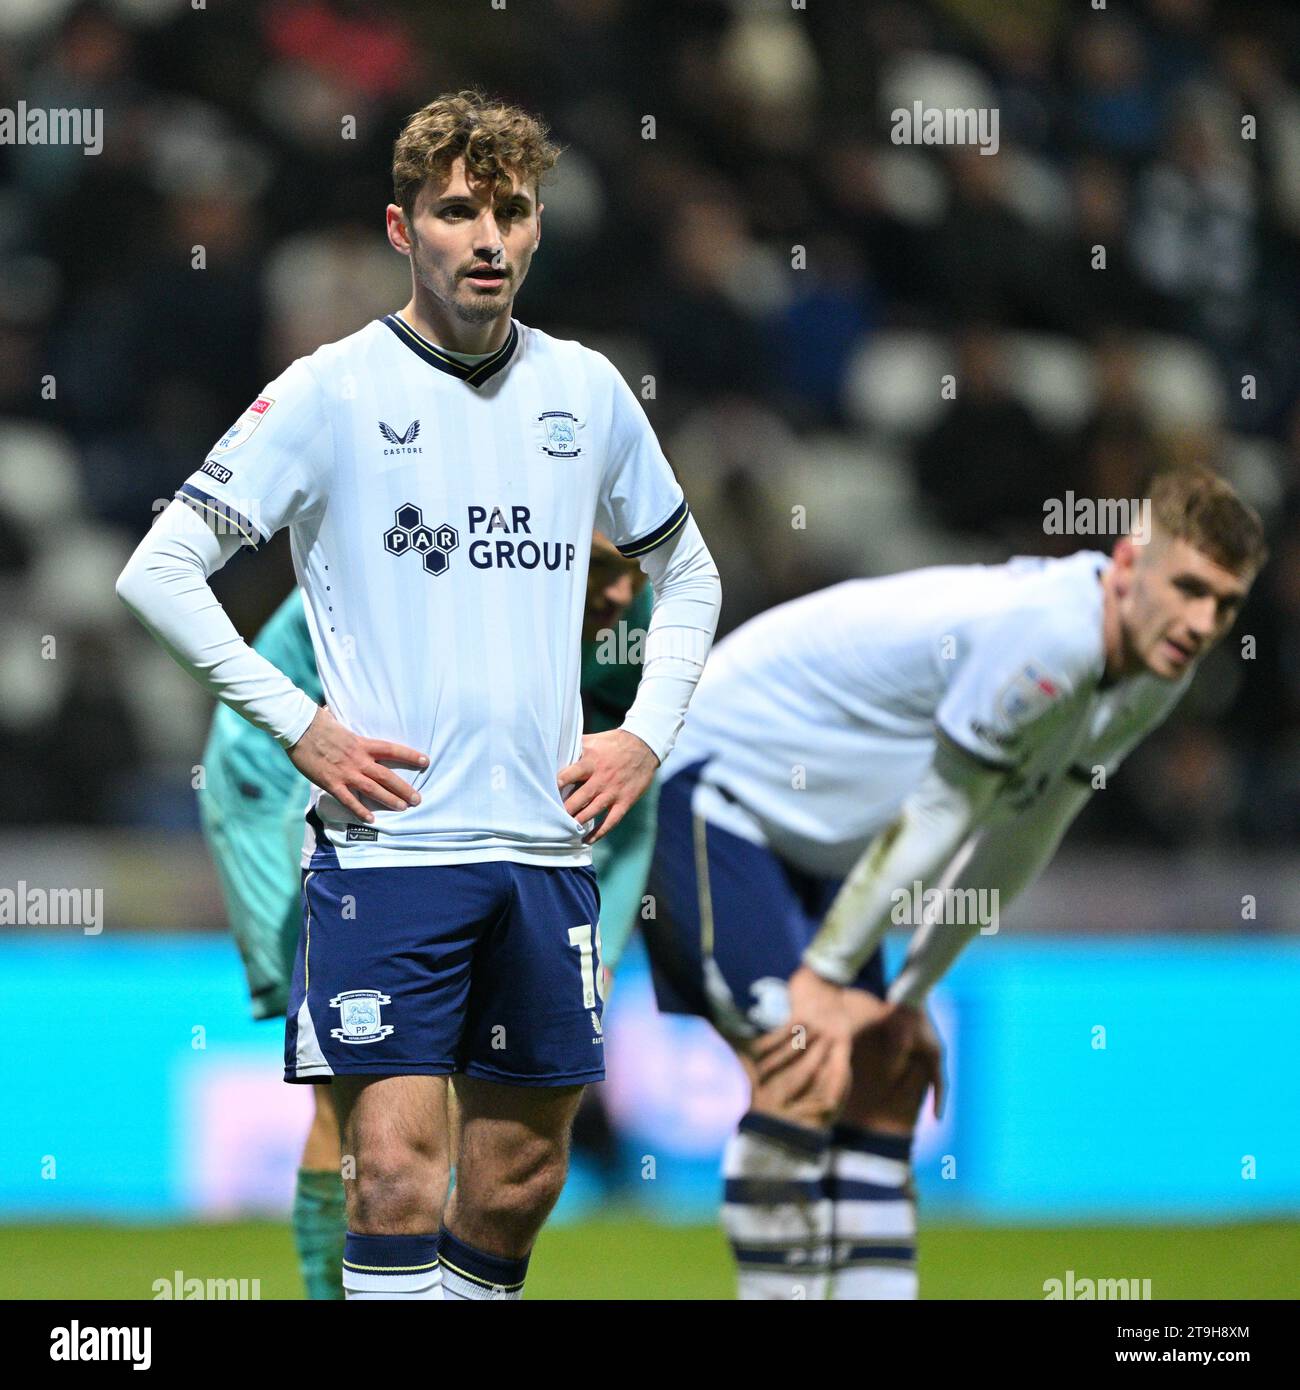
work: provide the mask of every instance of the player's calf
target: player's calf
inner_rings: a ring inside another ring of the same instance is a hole
[[[834,1236],[829,1297],[836,1300],[909,1299],[917,1298],[915,1193],[910,1159],[914,1125],[931,1080],[927,1061],[914,1057],[900,1071],[869,1035],[854,1046],[852,1081],[841,1119],[832,1132],[827,1190],[831,1202]]]
[[[738,1269],[740,1299],[825,1299],[831,1254],[831,1205],[824,1186],[829,1172],[831,1121],[842,1100],[849,1078],[847,1054],[818,1040],[805,1047],[805,1038],[791,1035],[787,1043],[793,1051],[782,1068],[764,1077],[743,1048],[737,1051],[751,1081],[751,1109],[741,1120],[724,1153],[724,1197],[722,1220]]]
[[[583,1086],[517,1087],[459,1075],[455,1084],[461,1118],[456,1187],[448,1203],[441,1239],[444,1297],[468,1301],[521,1298],[532,1244],[563,1189],[567,1171],[569,1134]]]
[[[528,1253],[541,1227],[561,1194],[567,1173],[567,1154],[565,1145],[533,1135],[502,1165],[470,1161],[459,1167],[453,1214],[448,1211],[448,1222],[454,1221],[466,1239],[507,1256],[522,1257]]]

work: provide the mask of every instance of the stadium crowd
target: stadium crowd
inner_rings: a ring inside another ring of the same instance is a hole
[[[723,632],[765,607],[851,575],[1108,543],[1109,537],[1046,534],[1048,499],[1136,497],[1156,462],[1204,460],[1224,470],[1265,515],[1274,551],[1238,630],[1254,642],[1215,654],[1176,719],[1136,755],[1082,833],[1162,846],[1289,843],[1300,828],[1300,12],[1288,5],[1159,0],[1103,11],[1046,0],[817,1],[805,10],[772,0],[539,0],[502,7],[310,0],[255,0],[196,8],[187,0],[24,0],[0,12],[0,106],[102,108],[104,149],[0,144],[0,772],[10,790],[0,814],[9,823],[194,824],[190,771],[203,742],[206,702],[116,604],[112,581],[141,531],[234,417],[283,365],[405,301],[407,268],[382,239],[392,138],[403,116],[438,92],[474,84],[543,113],[566,151],[544,196],[543,242],[519,304],[524,321],[607,351],[642,396],[723,573]],[[914,104],[997,110],[999,151],[892,143],[891,113]],[[214,587],[249,636],[293,582],[284,536],[262,557],[229,565]]]

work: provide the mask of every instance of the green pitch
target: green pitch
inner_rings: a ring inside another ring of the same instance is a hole
[[[1154,1298],[1295,1298],[1300,1290],[1300,1223],[1213,1227],[1008,1229],[940,1226],[924,1230],[921,1242],[921,1287],[925,1297],[969,1299],[1042,1299],[1044,1281],[1073,1271],[1080,1278],[1150,1278]],[[264,1300],[300,1297],[288,1228],[266,1223],[158,1227],[37,1226],[0,1229],[0,1299],[153,1298],[155,1279],[171,1280],[177,1269],[188,1279],[258,1279]],[[724,1240],[716,1229],[663,1227],[628,1218],[553,1228],[542,1235],[529,1273],[528,1296],[534,1299],[724,1299],[732,1296],[732,1278]]]

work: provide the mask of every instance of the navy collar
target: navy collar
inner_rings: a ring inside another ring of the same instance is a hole
[[[466,365],[448,354],[445,350],[430,342],[396,314],[387,314],[382,321],[407,347],[428,364],[476,388],[480,387],[509,363],[519,342],[519,333],[517,323],[511,319],[508,337],[500,349],[476,364]]]

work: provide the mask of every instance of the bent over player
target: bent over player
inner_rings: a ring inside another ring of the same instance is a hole
[[[467,92],[438,99],[409,118],[395,146],[388,240],[411,263],[413,294],[406,307],[290,365],[224,435],[122,571],[117,590],[155,636],[215,695],[275,737],[313,785],[303,919],[286,1026],[286,1080],[332,1083],[350,1177],[343,1279],[349,1298],[520,1297],[532,1243],[564,1182],[568,1129],[584,1084],[603,1078],[596,893],[589,848],[622,820],[673,745],[711,642],[721,597],[717,573],[639,403],[604,356],[515,322],[510,311],[541,237],[539,184],[559,153],[534,117]],[[621,727],[583,737],[578,686],[586,569],[595,528],[648,573],[656,591],[640,686]],[[319,707],[239,638],[206,581],[243,543],[254,547],[287,525],[327,708]],[[454,1194],[448,1191],[447,1077],[455,1073],[461,1114]]]
[[[989,566],[944,567],[842,584],[779,607],[750,621],[718,646],[692,706],[692,721],[664,772],[652,883],[659,919],[645,925],[661,1008],[705,1015],[734,1047],[752,1081],[752,1105],[726,1149],[724,1223],[739,1268],[741,1297],[914,1298],[915,1220],[910,1167],[911,1134],[926,1088],[940,1083],[938,1048],[921,1009],[927,991],[979,926],[935,917],[919,924],[886,1005],[879,945],[901,893],[910,902],[916,886],[997,891],[1006,906],[1042,869],[1094,789],[1183,696],[1198,662],[1228,630],[1266,554],[1259,519],[1219,477],[1201,470],[1162,474],[1152,485],[1150,543],[1125,536],[1113,550]]]

